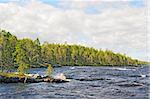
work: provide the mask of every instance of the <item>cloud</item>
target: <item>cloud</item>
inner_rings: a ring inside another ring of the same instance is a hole
[[[52,5],[46,4],[40,1],[30,0],[32,1],[25,1],[24,5],[17,2],[0,3],[0,28],[9,30],[11,32],[16,35],[20,38],[27,37],[34,39],[38,36],[41,40],[41,42],[48,41],[51,43],[63,43],[66,41],[71,44],[81,44],[83,45],[97,48],[108,49],[112,50],[116,52],[125,53],[130,56],[143,60],[148,60],[148,7],[144,1],[144,6],[136,7],[129,6],[129,2],[125,1],[123,2],[119,1],[111,2],[107,2],[96,0],[87,2],[74,0],[70,0],[73,2],[65,2],[66,0],[60,2],[59,6],[56,7]],[[96,13],[87,13],[85,9],[90,7],[94,7],[94,10],[96,10]]]

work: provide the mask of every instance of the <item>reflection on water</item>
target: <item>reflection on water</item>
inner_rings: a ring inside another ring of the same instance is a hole
[[[67,77],[67,78],[71,79],[71,82],[65,83],[58,83],[60,84],[52,83],[34,83],[28,84],[18,83],[4,84],[0,84],[0,99],[39,99],[60,98],[70,99],[75,98],[90,99],[128,99],[126,98],[135,99],[149,99],[148,94],[150,82],[149,84],[149,67],[147,66],[145,67],[67,67],[55,68],[54,71],[53,75],[55,75],[58,73],[64,73]],[[28,72],[43,74],[44,74],[45,69],[43,68],[38,68],[36,69],[32,69]],[[146,76],[141,76],[141,75],[145,75]]]

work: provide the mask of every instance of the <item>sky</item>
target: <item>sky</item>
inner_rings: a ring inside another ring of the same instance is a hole
[[[113,51],[117,53],[121,53],[137,59],[146,61],[150,61],[150,55],[149,51],[150,39],[149,41],[150,36],[148,32],[149,28],[149,22],[148,18],[149,16],[150,10],[148,5],[150,4],[149,0],[0,0],[0,28],[9,31],[13,34],[20,38],[28,38],[35,39],[38,37],[42,43],[45,41],[52,43],[62,43],[66,42],[69,44],[78,44],[90,47],[93,47],[97,49],[108,49]]]

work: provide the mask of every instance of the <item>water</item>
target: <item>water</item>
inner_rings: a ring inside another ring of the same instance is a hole
[[[63,73],[65,74],[67,78],[71,79],[71,82],[65,83],[58,83],[60,84],[52,83],[44,83],[46,82],[40,83],[36,83],[26,84],[20,83],[4,84],[0,84],[0,99],[51,99],[55,98],[68,99],[76,99],[74,98],[83,99],[149,99],[149,84],[150,86],[149,79],[150,74],[149,72],[149,68],[150,67],[147,66],[143,67],[67,67],[55,68],[54,71],[53,75],[55,75],[58,73]],[[44,74],[45,69],[43,68],[38,68],[36,69],[31,69],[30,72],[35,73]]]

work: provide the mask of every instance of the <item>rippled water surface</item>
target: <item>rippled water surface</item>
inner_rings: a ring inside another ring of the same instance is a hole
[[[68,79],[71,79],[71,82],[65,83],[58,83],[60,84],[52,83],[34,83],[26,84],[18,83],[4,84],[0,84],[0,99],[51,99],[55,98],[55,99],[59,98],[68,99],[77,99],[75,98],[82,99],[149,99],[149,84],[150,86],[149,78],[150,74],[149,73],[149,68],[148,66],[138,67],[104,67],[100,66],[102,67],[66,67],[54,68],[54,72],[53,75],[55,75],[58,73],[64,73]],[[30,72],[35,73],[44,74],[44,68],[39,68],[35,69],[31,69]]]

